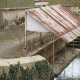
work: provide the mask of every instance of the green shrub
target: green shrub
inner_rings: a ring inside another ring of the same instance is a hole
[[[47,61],[38,61],[40,62],[36,62],[34,67],[33,67],[30,69],[26,67],[26,69],[24,69],[24,67],[20,65],[20,62],[17,63],[19,64],[11,65],[10,64],[9,71],[7,74],[3,68],[3,72],[0,76],[0,80],[49,80],[49,75],[50,69],[49,65]]]

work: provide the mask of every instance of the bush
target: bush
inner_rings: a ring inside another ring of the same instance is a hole
[[[35,66],[30,69],[28,68],[24,69],[20,64],[20,62],[17,63],[19,64],[14,65],[10,65],[8,74],[6,73],[4,69],[3,68],[3,72],[0,76],[0,80],[49,80],[49,76],[50,68],[47,61],[38,61],[40,62],[36,62]]]

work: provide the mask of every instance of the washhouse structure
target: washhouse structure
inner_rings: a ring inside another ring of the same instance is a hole
[[[64,6],[60,4],[60,5],[49,6],[37,8],[31,9],[26,10],[25,13],[25,47],[27,50],[28,44],[26,41],[27,39],[26,35],[27,37],[27,30],[32,31],[38,33],[36,34],[40,33],[39,35],[39,39],[41,39],[41,36],[45,34],[46,32],[46,34],[50,34],[49,36],[50,41],[48,42],[50,43],[45,44],[45,41],[44,43],[44,47],[45,47],[49,44],[52,44],[52,51],[51,56],[48,55],[50,54],[45,54],[45,55],[48,59],[49,57],[53,60],[52,61],[52,68],[54,64],[54,61],[54,55],[55,57],[56,52],[57,52],[64,48],[65,50],[65,55],[66,53],[66,44],[68,44],[68,43],[73,41],[74,40],[78,37],[80,36],[80,19],[68,9]],[[36,50],[36,52],[40,50],[42,48]],[[38,42],[36,45],[37,45],[40,43]],[[31,52],[32,54],[34,53],[32,52]],[[52,34],[52,37],[50,37],[51,36]],[[39,46],[36,47],[38,48]],[[45,52],[47,53],[47,51]],[[52,58],[50,57],[53,57],[53,58]]]

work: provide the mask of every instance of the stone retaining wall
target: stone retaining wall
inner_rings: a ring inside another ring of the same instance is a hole
[[[34,66],[36,62],[46,60],[44,57],[37,55],[36,56],[28,57],[24,57],[11,59],[0,59],[0,75],[3,71],[3,67],[6,73],[7,73],[9,69],[9,66],[12,64],[13,65],[18,63],[18,61],[21,63],[19,64],[25,68],[27,67],[30,68],[34,67]]]

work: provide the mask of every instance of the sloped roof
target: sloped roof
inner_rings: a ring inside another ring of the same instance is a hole
[[[57,36],[61,38],[67,42],[70,42],[77,38],[79,35],[80,37],[80,18],[79,18],[75,15],[68,9],[64,6],[62,5],[56,5],[54,6],[40,7],[41,8],[28,9],[27,12],[28,13],[34,18],[37,20],[52,32],[57,35]]]

